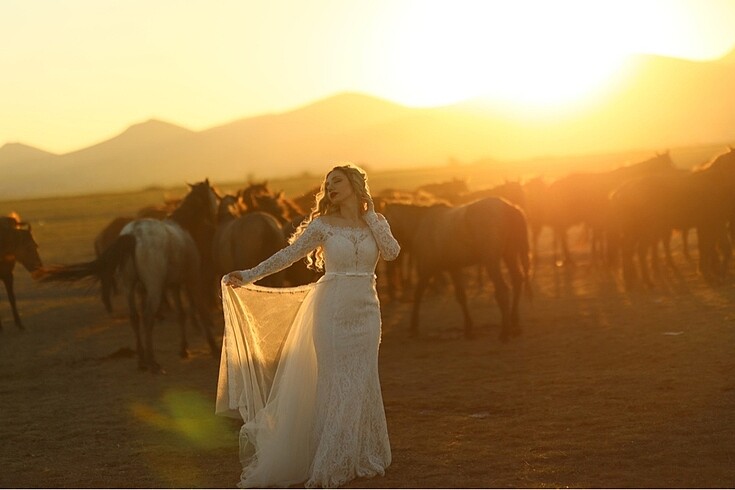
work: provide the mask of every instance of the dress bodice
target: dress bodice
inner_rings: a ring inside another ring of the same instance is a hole
[[[344,227],[323,223],[325,239],[323,243],[325,270],[326,274],[342,274],[357,273],[372,274],[376,267],[379,251],[369,227]]]
[[[400,246],[391,233],[389,224],[383,216],[370,211],[364,217],[368,227],[342,227],[330,224],[320,217],[314,219],[294,242],[255,267],[241,272],[244,283],[255,282],[261,278],[279,271],[307,255],[310,251],[323,246],[326,274],[351,274],[362,275],[373,274],[380,253],[386,260],[394,260],[400,252]]]

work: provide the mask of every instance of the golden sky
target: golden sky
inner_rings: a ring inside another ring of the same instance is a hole
[[[504,0],[261,0],[0,0],[0,67],[0,144],[17,141],[59,154],[76,150],[112,137],[131,125],[154,117],[198,131],[247,116],[287,110],[339,92],[362,92],[413,106],[437,106],[481,96],[530,111],[577,103],[614,81],[626,56],[642,52],[696,60],[714,60],[735,48],[735,0]]]

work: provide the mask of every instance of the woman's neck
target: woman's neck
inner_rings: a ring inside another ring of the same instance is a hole
[[[339,210],[337,214],[344,219],[352,223],[356,224],[360,222],[361,218],[358,208],[356,200],[350,200],[340,204]]]

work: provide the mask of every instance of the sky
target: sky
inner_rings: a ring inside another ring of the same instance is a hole
[[[198,131],[246,117],[289,110],[340,92],[360,92],[411,106],[438,106],[482,96],[525,111],[572,105],[597,94],[619,77],[626,58],[633,54],[655,54],[698,61],[719,59],[735,48],[735,0],[507,0],[215,0],[0,0],[0,144],[19,142],[58,154],[74,151],[115,136],[131,125],[155,118]]]

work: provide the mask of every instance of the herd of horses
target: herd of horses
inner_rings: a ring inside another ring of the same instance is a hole
[[[464,283],[464,271],[471,265],[490,278],[501,317],[500,339],[505,341],[521,333],[519,308],[522,294],[531,295],[531,265],[539,266],[538,237],[544,227],[554,230],[553,262],[559,266],[575,263],[566,241],[569,228],[582,224],[591,234],[590,258],[612,268],[620,266],[627,289],[654,285],[648,265],[657,270],[659,245],[663,243],[667,264],[674,267],[668,243],[674,231],[696,230],[700,270],[705,280],[716,285],[727,275],[735,232],[735,149],[730,149],[694,170],[677,169],[667,151],[647,160],[604,172],[571,174],[549,183],[537,177],[523,184],[515,182],[471,192],[462,180],[426,185],[410,191],[386,189],[375,197],[377,209],[385,215],[403,249],[398,261],[385,264],[385,286],[390,299],[413,286],[410,334],[418,335],[420,303],[432,278],[448,276],[463,314],[465,335],[472,338],[474,331]],[[180,355],[187,356],[186,318],[204,332],[213,356],[219,356],[219,347],[214,338],[212,316],[219,303],[219,278],[232,270],[250,268],[287,245],[290,236],[312,206],[317,188],[291,199],[272,191],[266,183],[251,184],[233,194],[220,195],[208,180],[191,185],[185,198],[142,210],[136,216],[116,218],[95,239],[96,259],[84,263],[43,268],[29,227],[16,215],[0,220],[0,275],[6,286],[16,324],[22,329],[13,294],[12,271],[16,259],[42,281],[76,281],[87,276],[99,279],[104,307],[112,311],[112,295],[119,290],[125,296],[136,340],[139,368],[159,373],[162,369],[155,359],[152,332],[158,317],[173,302],[181,333]],[[276,287],[301,285],[317,280],[318,274],[298,262],[282,272],[260,280],[261,284]]]

